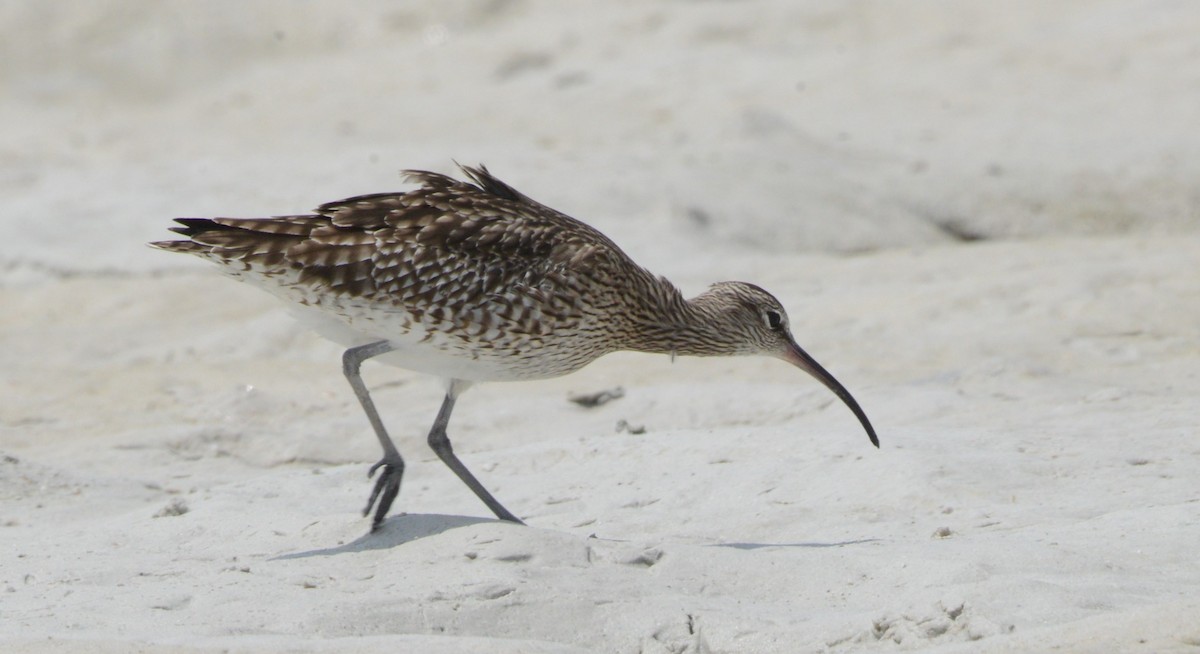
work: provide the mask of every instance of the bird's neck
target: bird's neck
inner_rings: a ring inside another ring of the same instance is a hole
[[[713,356],[734,354],[729,336],[732,332],[726,314],[708,292],[687,300],[676,287],[663,277],[649,279],[647,291],[641,296],[647,302],[627,314],[630,318],[627,332],[629,337],[621,349],[640,352],[688,356]]]

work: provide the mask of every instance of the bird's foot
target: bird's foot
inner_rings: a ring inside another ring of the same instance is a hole
[[[502,506],[497,503],[495,508],[493,506],[493,511],[500,520],[511,522],[520,525],[526,525],[523,521],[510,512]]]
[[[376,507],[371,527],[372,532],[378,529],[398,494],[404,470],[404,464],[402,460],[390,460],[386,457],[370,467],[368,477],[372,477],[378,469],[382,468],[373,488],[363,512],[364,517],[371,513],[372,507]]]

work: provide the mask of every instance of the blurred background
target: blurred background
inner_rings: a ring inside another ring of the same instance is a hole
[[[348,195],[404,188],[397,172],[407,167],[452,172],[454,161],[483,164],[533,197],[602,228],[649,267],[672,272],[665,248],[712,256],[734,250],[852,252],[973,240],[1106,233],[1195,231],[1200,219],[1200,6],[1189,0],[1058,0],[881,2],[617,0],[590,4],[516,0],[432,0],[397,2],[179,1],[0,2],[0,270],[7,281],[102,271],[136,271],[200,265],[143,248],[144,241],[162,238],[172,216],[293,213]]]

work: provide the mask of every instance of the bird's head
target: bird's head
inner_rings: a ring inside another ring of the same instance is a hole
[[[714,285],[694,301],[717,314],[716,319],[723,325],[725,354],[746,354],[771,356],[795,365],[815,378],[837,395],[857,417],[875,446],[879,446],[878,438],[865,413],[844,386],[798,345],[791,333],[788,316],[781,303],[767,291],[755,285],[742,282],[722,282]]]

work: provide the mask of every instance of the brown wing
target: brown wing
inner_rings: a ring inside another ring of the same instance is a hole
[[[481,168],[462,168],[475,185],[431,172],[407,171],[408,179],[421,183],[415,191],[358,196],[320,206],[315,214],[261,219],[177,219],[182,226],[173,229],[191,240],[154,243],[164,249],[189,252],[248,269],[299,271],[299,283],[323,287],[324,291],[399,304],[416,314],[452,306],[467,311],[478,310],[521,323],[534,323],[548,312],[567,317],[590,281],[634,266],[616,245],[593,228],[533,201]]]

